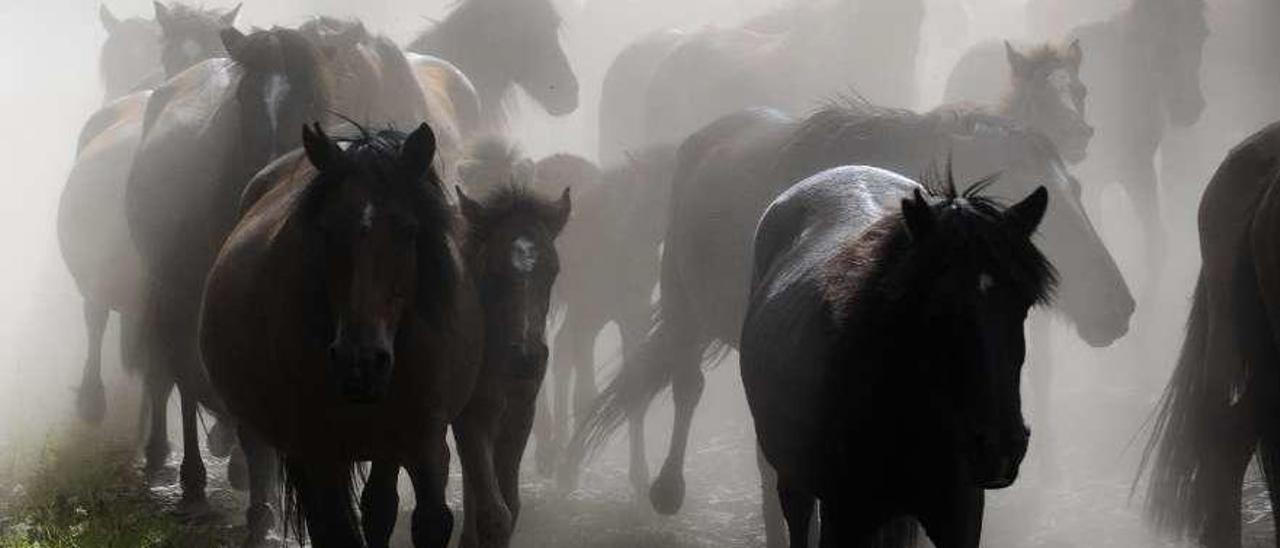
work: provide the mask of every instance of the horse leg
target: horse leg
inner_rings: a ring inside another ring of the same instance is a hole
[[[278,464],[278,458],[274,449],[244,425],[239,425],[238,430],[240,445],[244,452],[248,469],[249,503],[246,513],[246,525],[247,535],[244,545],[248,547],[267,546],[267,536],[275,524],[275,514],[270,502],[277,489],[276,471]]]
[[[83,311],[88,340],[88,351],[77,398],[77,410],[81,419],[92,424],[100,424],[105,414],[106,406],[104,388],[101,373],[102,341],[109,313],[108,308],[97,304],[86,299],[83,304]]]
[[[761,479],[762,501],[762,517],[764,521],[766,536],[766,545],[770,548],[786,548],[787,544],[782,541],[786,535],[786,525],[784,513],[781,505],[778,479],[776,471],[767,461],[758,443],[756,449],[757,464]],[[802,545],[797,548],[808,548]]]
[[[389,460],[374,460],[369,475],[361,495],[360,506],[362,518],[362,530],[370,548],[385,548],[389,546],[396,521],[399,504],[397,485],[400,467],[397,463]]]
[[[549,478],[555,475],[555,463],[559,460],[560,446],[562,435],[556,431],[556,425],[551,409],[554,388],[549,383],[544,383],[536,399],[533,420],[532,435],[535,439],[535,468],[540,476]]]
[[[1166,243],[1159,196],[1158,182],[1153,163],[1152,154],[1134,156],[1124,169],[1125,188],[1141,224],[1145,241],[1144,285],[1140,290],[1143,297],[1139,302],[1149,304],[1154,296],[1158,294],[1159,275],[1164,265]]]
[[[149,402],[144,408],[144,414],[149,411],[149,431],[145,449],[146,469],[148,476],[153,476],[166,467],[170,449],[168,440],[167,421],[168,402],[175,383],[167,372],[158,367],[147,367],[145,389]]]
[[[316,548],[357,548],[365,545],[358,529],[356,516],[350,490],[351,472],[348,464],[336,461],[316,461],[287,458],[288,481],[297,494],[297,500],[307,528],[312,545]]]
[[[983,490],[963,485],[956,485],[947,493],[930,501],[919,514],[920,523],[936,548],[978,548],[980,539],[985,499]]]
[[[221,458],[225,458],[231,455],[234,447],[236,435],[236,426],[230,421],[219,418],[215,418],[215,423],[208,433],[207,440],[208,447],[211,455]]]
[[[453,424],[456,444],[462,466],[464,486],[464,498],[473,501],[465,506],[467,511],[462,534],[462,546],[487,548],[493,546],[504,546],[503,541],[510,538],[512,527],[511,513],[504,501],[495,470],[495,443],[499,419],[504,412],[502,401],[484,397],[483,393],[487,391],[482,379],[476,389],[477,393],[459,418]]]
[[[683,469],[693,414],[703,392],[705,381],[701,366],[701,356],[706,345],[692,335],[692,329],[686,326],[678,326],[667,322],[660,329],[665,328],[665,336],[660,333],[654,336],[668,342],[665,355],[659,355],[658,359],[668,360],[671,376],[674,406],[674,424],[668,454],[659,475],[650,489],[650,500],[655,510],[664,515],[672,515],[680,509],[684,498],[685,488]]]
[[[446,503],[445,496],[449,468],[450,454],[444,438],[446,426],[442,424],[431,429],[428,435],[422,453],[406,461],[406,467],[414,488],[416,504],[411,519],[411,532],[413,543],[416,548],[446,548],[454,527],[454,518]]]
[[[205,493],[207,475],[200,449],[197,420],[199,409],[196,397],[180,385],[178,389],[182,415],[183,457],[180,469],[180,478],[183,491],[181,505],[185,511],[201,510],[207,503]]]
[[[508,401],[503,418],[500,424],[495,445],[494,465],[499,488],[510,514],[513,530],[518,519],[521,508],[519,492],[519,469],[532,426],[532,417],[536,400],[538,383],[514,381],[508,387]],[[509,537],[503,545],[509,543]]]
[[[1028,372],[1033,400],[1033,420],[1038,434],[1040,473],[1048,484],[1056,483],[1059,471],[1053,444],[1054,439],[1052,429],[1054,422],[1051,415],[1052,401],[1052,358],[1051,337],[1052,319],[1048,314],[1036,312],[1028,323],[1028,350],[1031,354],[1028,363]]]

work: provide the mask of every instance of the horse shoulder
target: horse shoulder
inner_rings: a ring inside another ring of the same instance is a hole
[[[305,166],[309,166],[302,149],[297,149],[279,157],[256,174],[245,186],[240,198],[238,210],[239,216],[243,217],[263,196],[274,188],[287,177],[299,177]]]

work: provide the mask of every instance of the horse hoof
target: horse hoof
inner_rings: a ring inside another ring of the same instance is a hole
[[[198,496],[188,496],[184,495],[178,504],[175,510],[176,514],[183,517],[197,517],[208,513],[212,509],[206,497],[202,495]]]
[[[271,546],[275,544],[267,540],[275,524],[275,517],[273,509],[269,505],[265,505],[251,507],[248,511],[246,517],[246,523],[247,535],[243,543],[244,548],[255,548]]]
[[[238,491],[246,491],[249,487],[249,481],[247,465],[242,451],[237,450],[232,453],[228,462],[227,474],[229,483],[232,488]]]
[[[105,415],[106,407],[104,387],[100,380],[82,383],[77,395],[77,411],[80,418],[88,424],[97,425],[101,423]]]
[[[230,455],[236,441],[234,430],[223,421],[219,420],[213,426],[208,435],[207,443],[208,449],[211,455],[221,458],[225,458]]]
[[[685,484],[682,476],[673,474],[661,474],[650,489],[649,494],[650,502],[658,513],[664,515],[673,515],[680,510],[685,493]]]

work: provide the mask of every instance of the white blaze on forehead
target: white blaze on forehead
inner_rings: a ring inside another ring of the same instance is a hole
[[[526,274],[533,271],[537,261],[537,251],[532,241],[525,237],[519,237],[513,242],[511,250],[511,259],[513,267],[518,271]]]
[[[372,203],[366,203],[361,214],[361,226],[366,229],[371,228],[376,214],[376,210]]]
[[[279,116],[282,103],[290,88],[289,82],[284,75],[278,74],[271,74],[264,82],[263,98],[268,119],[273,132],[279,129]]]
[[[985,294],[987,292],[993,287],[995,283],[993,277],[988,273],[984,272],[979,275],[978,282],[978,288],[980,292]]]
[[[1079,113],[1072,90],[1072,84],[1073,78],[1067,69],[1058,69],[1049,74],[1048,80],[1049,84],[1056,93],[1063,106],[1071,112],[1075,113]]]

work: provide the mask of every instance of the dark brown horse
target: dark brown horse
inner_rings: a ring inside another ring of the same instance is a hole
[[[551,0],[462,0],[444,19],[428,28],[405,48],[415,53],[432,55],[452,63],[464,73],[479,94],[482,119],[480,126],[485,129],[500,129],[506,122],[504,102],[517,85],[554,117],[572,113],[578,107],[578,82],[559,40],[561,18]]]
[[[179,386],[183,412],[184,454],[181,472],[185,503],[202,504],[205,475],[196,429],[197,403],[218,410],[219,405],[200,364],[196,343],[198,313],[205,277],[227,233],[236,223],[239,194],[252,175],[276,157],[298,147],[300,141],[295,129],[307,121],[323,119],[329,107],[327,78],[320,54],[301,34],[284,28],[262,31],[246,36],[229,28],[222,33],[231,58],[209,60],[182,73],[155,91],[147,106],[142,139],[125,191],[125,215],[149,283],[141,319],[144,343],[150,365],[148,388],[155,416],[147,452],[149,468],[163,464],[167,449],[163,411],[173,382]]]
[[[925,9],[923,0],[824,0],[798,3],[732,28],[711,27],[689,32],[663,30],[648,35],[621,52],[606,75],[600,103],[600,160],[609,165],[652,144],[676,145],[694,131],[721,116],[748,107],[769,106],[799,115],[810,110],[821,101],[852,88],[879,104],[908,108],[914,107],[916,61]]]
[[[471,279],[465,273],[454,228],[454,215],[431,165],[435,150],[434,135],[425,124],[408,136],[388,130],[348,140],[344,150],[317,126],[303,130],[304,151],[295,151],[261,172],[248,188],[265,190],[257,200],[244,200],[244,215],[227,238],[207,278],[199,343],[209,377],[239,424],[240,440],[250,463],[249,542],[261,542],[271,526],[277,452],[283,459],[285,477],[299,526],[304,522],[315,547],[364,546],[353,498],[353,463],[365,460],[383,461],[407,468],[418,496],[412,530],[416,546],[445,547],[454,521],[443,499],[449,460],[444,433],[466,402],[480,369],[481,317]]]
[[[815,499],[821,501],[821,546],[870,546],[882,527],[902,516],[916,517],[939,548],[977,548],[982,524],[984,489],[1001,489],[1014,483],[1031,434],[1023,422],[1019,389],[1024,356],[1023,325],[1030,307],[1047,302],[1056,275],[1031,240],[1048,206],[1048,193],[1042,186],[1007,210],[981,194],[982,184],[960,195],[949,178],[931,190],[895,173],[862,166],[843,166],[824,171],[793,185],[765,210],[755,234],[751,290],[741,337],[741,373],[761,452],[773,469],[776,492],[795,548],[806,548]]]
[[[463,467],[465,519],[461,546],[507,547],[520,510],[519,467],[533,424],[538,395],[545,375],[548,355],[544,334],[552,287],[560,268],[554,240],[570,217],[569,191],[566,187],[557,203],[538,199],[531,188],[514,186],[496,191],[476,202],[459,192],[460,207],[470,227],[463,251],[480,299],[485,319],[485,360],[479,381],[465,410],[453,424],[459,455]]]
[[[99,19],[108,36],[102,47],[99,62],[99,73],[105,89],[105,103],[109,103],[142,87],[146,87],[161,74],[160,55],[160,27],[152,20],[136,17],[121,19],[114,15],[105,3],[99,7]]]
[[[681,146],[670,199],[670,218],[662,252],[660,301],[653,329],[635,353],[625,357],[622,371],[601,394],[567,455],[569,469],[624,422],[630,423],[632,483],[637,492],[646,488],[648,473],[642,438],[643,416],[653,396],[670,384],[676,409],[672,440],[662,470],[649,491],[650,500],[661,513],[677,512],[684,497],[683,463],[687,448],[693,412],[701,396],[704,380],[701,363],[738,344],[746,307],[751,233],[767,205],[796,181],[833,166],[863,164],[899,172],[923,173],[940,159],[952,153],[959,176],[973,181],[1000,172],[1003,176],[987,190],[992,195],[1018,200],[1043,183],[1052,197],[1042,233],[1046,254],[1063,269],[1063,284],[1058,307],[1086,341],[1105,346],[1126,332],[1134,304],[1122,277],[1080,205],[1076,184],[1050,141],[1015,122],[985,113],[948,110],[925,114],[882,109],[858,102],[829,106],[801,121],[772,110],[747,110],[725,117],[694,134]]]
[[[1147,502],[1150,519],[1160,528],[1209,548],[1238,548],[1241,544],[1241,491],[1245,472],[1255,453],[1266,476],[1273,518],[1280,520],[1280,350],[1280,154],[1280,124],[1274,124],[1245,140],[1228,155],[1210,182],[1199,204],[1199,230],[1202,261],[1180,358],[1160,405],[1144,465],[1150,464],[1150,483]]]
[[[112,101],[92,115],[82,128],[77,145],[77,159],[60,198],[58,218],[59,242],[63,257],[84,299],[84,315],[88,339],[88,353],[77,398],[77,410],[82,419],[96,424],[107,412],[101,374],[101,346],[109,311],[117,311],[122,317],[123,364],[130,370],[139,370],[141,357],[137,352],[134,323],[140,310],[145,282],[137,252],[130,238],[124,212],[124,192],[130,168],[141,137],[144,113],[152,92],[144,89]],[[103,50],[102,69],[110,92],[112,80],[118,80],[125,59],[142,53],[117,49],[143,47],[137,34],[146,26],[141,18],[116,21],[104,5],[101,17],[112,34]],[[232,20],[221,12],[177,8],[190,19],[204,21],[210,24],[178,28],[173,25],[158,26],[157,50],[161,41],[218,39],[219,22]],[[220,45],[217,49],[200,49],[202,56],[192,64],[226,53]],[[161,81],[178,73],[162,74],[157,64],[155,77]]]

